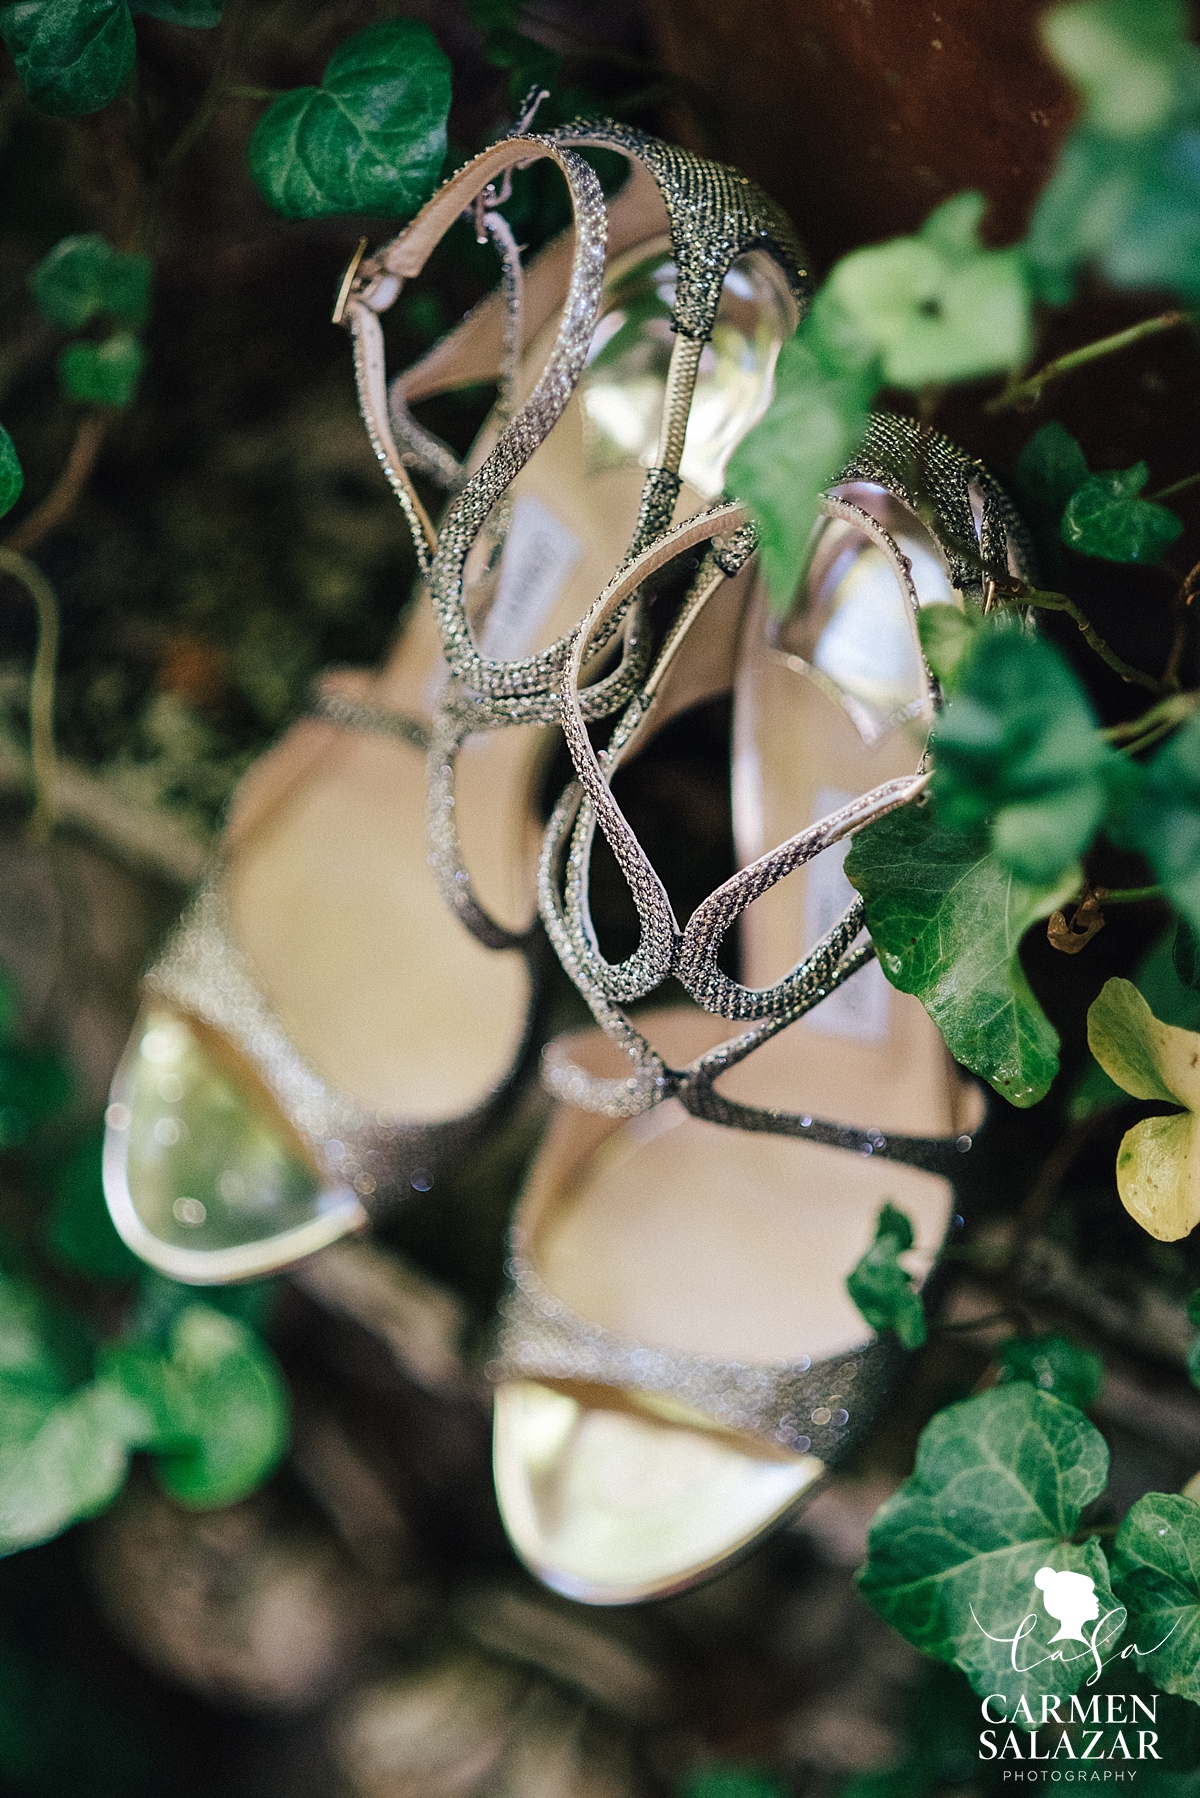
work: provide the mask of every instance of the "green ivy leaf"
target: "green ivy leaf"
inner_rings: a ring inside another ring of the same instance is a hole
[[[30,100],[44,112],[62,116],[75,116],[100,110],[113,100],[133,74],[136,58],[134,26],[126,0],[13,0],[0,7],[0,33],[14,59],[17,75]]]
[[[1113,1548],[1112,1581],[1117,1598],[1128,1608],[1131,1640],[1137,1645],[1136,1663],[1162,1690],[1200,1704],[1200,1505],[1185,1496],[1150,1492],[1134,1504],[1120,1526]]]
[[[1105,1489],[1109,1455],[1102,1436],[1076,1409],[1024,1382],[989,1390],[937,1413],[919,1439],[914,1473],[874,1517],[869,1536],[867,1565],[858,1580],[865,1600],[918,1649],[961,1668],[978,1694],[1019,1692],[1029,1701],[1049,1691],[1068,1696],[1095,1666],[1089,1647],[1069,1641],[1051,1649],[1054,1624],[1045,1617],[1035,1575],[1046,1568],[1092,1579],[1101,1618],[1114,1610],[1105,1558],[1097,1542],[1073,1543],[1083,1509]],[[1016,1673],[1011,1665],[1012,1638],[1032,1613],[1037,1625],[1021,1642]]]
[[[0,1447],[0,1554],[50,1539],[71,1523],[100,1511],[118,1492],[126,1475],[129,1439],[137,1433],[139,1419],[122,1394],[101,1382],[78,1388],[47,1411],[36,1429],[24,1436],[7,1421]]]
[[[152,266],[149,257],[119,253],[97,234],[82,234],[62,238],[34,269],[27,283],[40,311],[49,323],[66,330],[79,330],[101,312],[135,325],[142,325],[148,315]]]
[[[1200,930],[1200,718],[1198,714],[1164,744],[1142,770],[1140,781],[1118,819],[1123,844],[1138,850],[1149,861],[1169,900],[1194,929]]]
[[[1099,1390],[1103,1377],[1103,1363],[1100,1357],[1080,1348],[1061,1335],[1011,1337],[997,1354],[999,1384],[1024,1381],[1082,1410],[1090,1408]]]
[[[1027,928],[1059,907],[1077,886],[1075,872],[1057,887],[1039,888],[1020,883],[991,852],[986,832],[962,833],[938,826],[930,806],[911,805],[858,832],[844,863],[847,876],[865,900],[868,927],[887,979],[900,990],[916,994],[939,1029],[953,1055],[1017,1107],[1028,1107],[1044,1096],[1057,1071],[1059,1038],[1031,992],[1019,961],[1019,943]]]
[[[1017,367],[1027,357],[1031,343],[1031,297],[1021,252],[985,250],[978,239],[978,226],[986,204],[981,193],[963,193],[945,202],[930,215],[918,235],[854,251],[835,266],[827,284],[830,302],[881,361],[884,378],[892,384],[911,388],[972,378]]]
[[[1066,142],[1052,180],[1043,191],[1032,220],[1027,247],[1042,297],[1061,305],[1070,299],[1077,266],[1093,261],[1109,284],[1122,288],[1170,288],[1189,304],[1200,298],[1200,178],[1196,154],[1196,121],[1189,127],[1132,143],[1117,142],[1081,127]]]
[[[165,1487],[179,1500],[197,1506],[224,1505],[242,1497],[259,1485],[285,1452],[288,1438],[288,1413],[285,1389],[273,1358],[255,1334],[235,1320],[206,1306],[194,1305],[183,1313],[172,1336],[172,1362],[178,1378],[187,1393],[192,1415],[194,1447],[163,1462],[159,1475]]]
[[[209,1306],[192,1302],[177,1313],[166,1350],[143,1338],[109,1345],[96,1358],[95,1378],[86,1379],[92,1352],[70,1314],[54,1312],[36,1289],[0,1272],[0,1555],[50,1538],[69,1524],[102,1508],[120,1490],[131,1450],[144,1447],[160,1458],[159,1474],[164,1485],[185,1503],[204,1507],[232,1502],[252,1489],[272,1470],[287,1443],[287,1405],[281,1378],[270,1353],[249,1328]]]
[[[1188,991],[1194,993],[1200,992],[1200,937],[1186,917],[1180,917],[1177,922],[1171,952],[1173,969],[1181,986]],[[1182,1020],[1171,1018],[1167,1022],[1179,1022]]]
[[[176,1318],[166,1356],[137,1339],[113,1347],[101,1361],[103,1377],[119,1388],[148,1421],[145,1444],[161,1457],[157,1474],[166,1489],[183,1502],[201,1508],[231,1503],[254,1489],[275,1466],[287,1445],[287,1398],[274,1358],[252,1330],[209,1305],[191,1302]]]
[[[144,352],[138,340],[129,333],[115,333],[102,343],[80,342],[69,344],[58,359],[58,372],[62,389],[68,398],[79,403],[118,408],[129,406],[135,396],[144,363]]]
[[[1028,441],[1018,457],[1015,473],[1025,513],[1044,509],[1054,517],[1056,524],[1071,496],[1088,479],[1089,471],[1086,458],[1077,440],[1058,421],[1050,421],[1039,429]]]
[[[1091,475],[1071,497],[1062,516],[1061,534],[1065,545],[1082,553],[1121,563],[1154,564],[1183,531],[1183,522],[1166,507],[1138,497],[1150,477],[1148,465],[1143,460],[1127,470]]]
[[[879,378],[873,364],[843,367],[823,336],[820,320],[812,319],[781,350],[777,364],[775,395],[766,413],[731,456],[727,474],[727,491],[748,504],[758,524],[760,551],[774,609],[787,610],[804,569],[820,496],[850,459],[866,429]]]
[[[1088,480],[1089,469],[1082,449],[1074,437],[1058,421],[1049,421],[1030,438],[1019,455],[1014,472],[1015,494],[1022,516],[1034,535],[1040,556],[1048,569],[1058,569],[1064,562],[1061,529],[1062,515],[1072,494]]]
[[[1190,75],[1194,81],[1200,73],[1200,54],[1186,41],[1190,20],[1184,0],[1086,0],[1082,3],[1049,9],[1041,21],[1042,38],[1052,55],[1083,96],[1089,122],[1112,137],[1133,138],[1158,130],[1169,118]]]
[[[129,0],[131,13],[152,17],[170,23],[192,28],[209,29],[220,23],[224,0]]]
[[[95,1280],[128,1281],[140,1274],[143,1264],[124,1243],[113,1226],[104,1197],[101,1175],[101,1139],[83,1143],[70,1159],[55,1185],[54,1205],[43,1222],[42,1238],[51,1254],[60,1263]]]
[[[1194,1385],[1200,1388],[1200,1336],[1187,1349],[1186,1360],[1190,1379]],[[1187,1308],[1188,1320],[1200,1330],[1200,1288],[1190,1295]]]
[[[931,791],[938,819],[952,830],[976,830],[990,820],[993,848],[1002,865],[1021,881],[1036,886],[1056,885],[1073,873],[1101,823],[1114,785],[1128,776],[1129,765],[1103,739],[1082,686],[1058,650],[1009,624],[979,632],[957,674],[955,697],[938,720],[934,735],[935,772]]]
[[[0,517],[4,516],[13,506],[23,490],[24,476],[14,444],[8,432],[0,425]]]
[[[1188,42],[1189,18],[1183,0],[1090,0],[1045,14],[1043,29],[1049,51],[1082,91],[1085,115],[1061,148],[1057,166],[1036,207],[1025,247],[1042,296],[1058,304],[1070,298],[1077,267],[1092,260],[1110,283],[1124,287],[1171,287],[1188,300],[1200,295],[1200,50]]]
[[[67,1395],[73,1383],[70,1369],[54,1346],[52,1319],[40,1294],[34,1288],[4,1272],[0,1276],[0,1445],[14,1437],[32,1433],[59,1400]]]
[[[958,692],[961,675],[982,622],[976,614],[967,612],[954,604],[934,603],[920,607],[917,620],[921,646],[929,666],[948,697],[952,697]]]
[[[50,1538],[78,1517],[94,1513],[114,1495],[124,1477],[128,1432],[138,1419],[123,1398],[83,1382],[90,1354],[72,1317],[54,1310],[36,1288],[6,1273],[0,1275],[0,1555]]]
[[[298,88],[273,102],[257,125],[248,150],[251,173],[265,200],[288,217],[303,218],[359,213],[394,215],[414,212],[432,192],[446,154],[446,120],[451,98],[450,65],[427,25],[411,19],[381,22],[355,34],[337,49],[326,68],[321,88]]]
[[[887,1202],[879,1211],[874,1241],[847,1277],[847,1291],[870,1328],[880,1332],[893,1329],[904,1349],[915,1350],[926,1341],[926,1324],[923,1304],[910,1275],[899,1264],[898,1256],[913,1247],[914,1235],[910,1220],[897,1208]]]
[[[711,1766],[696,1770],[686,1777],[678,1788],[678,1798],[786,1798],[785,1787],[775,1778],[760,1769],[732,1766]]]

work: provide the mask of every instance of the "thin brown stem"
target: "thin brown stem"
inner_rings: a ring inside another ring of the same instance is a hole
[[[1163,675],[1163,684],[1170,690],[1178,692],[1181,686],[1180,672],[1187,643],[1189,619],[1188,601],[1181,585],[1172,602],[1175,623],[1170,650]]]
[[[241,100],[273,100],[287,90],[248,85],[225,86],[218,95],[218,102]],[[174,161],[181,152],[178,146],[184,142],[182,137],[170,153],[169,160]],[[205,118],[201,124],[201,128],[209,121]],[[200,135],[198,129],[193,136]],[[189,142],[185,147],[191,147]]]
[[[1120,747],[1122,753],[1133,756],[1151,747],[1192,716],[1200,705],[1200,692],[1172,693],[1138,718],[1103,729],[1100,734],[1108,741]]]
[[[1164,692],[1164,682],[1151,676],[1123,660],[1099,634],[1077,603],[1066,594],[1036,590],[1026,590],[1020,596],[1022,603],[1041,609],[1065,612],[1073,618],[1088,644],[1099,657],[1128,683],[1135,684],[1155,693]]]
[[[1101,887],[1095,889],[1097,899],[1104,905],[1140,903],[1163,897],[1163,888],[1159,883],[1135,888],[1111,889]]]
[[[1200,471],[1188,477],[1145,497],[1149,500],[1156,503],[1188,488],[1200,483]]]
[[[1007,1307],[984,1315],[954,1323],[934,1325],[932,1333],[940,1335],[965,1334],[1003,1322],[1014,1322],[1023,1335],[1033,1335],[1030,1317],[1024,1307],[1017,1305]]]
[[[230,78],[240,57],[265,20],[278,9],[272,5],[255,20],[250,20],[246,5],[229,0],[217,31],[215,52],[206,85],[191,116],[159,161],[150,187],[142,236],[144,247],[153,252],[164,193],[178,168],[199,141],[223,107],[232,100],[241,98],[272,99],[284,90],[230,85]]]
[[[8,537],[5,548],[23,556],[60,526],[74,508],[93,470],[108,423],[107,416],[98,412],[89,412],[82,418],[70,453],[58,481],[42,501]]]
[[[1100,732],[1107,741],[1128,747],[1144,734],[1157,729],[1165,723],[1172,727],[1186,720],[1200,706],[1200,691],[1171,695],[1136,718],[1105,727]]]
[[[146,199],[146,174],[136,146],[138,112],[133,102],[127,100],[79,123],[97,149],[108,174],[111,197],[106,234],[118,249],[127,252],[139,251],[143,237]]]
[[[1101,1114],[1095,1113],[1088,1117],[1068,1124],[1046,1159],[1022,1203],[1015,1219],[1010,1251],[1001,1272],[1003,1285],[1010,1289],[1014,1284],[1024,1249],[1058,1194],[1062,1182],[1076,1157],[1087,1143]]]
[[[38,635],[29,698],[31,762],[35,804],[30,820],[30,832],[39,837],[49,837],[55,821],[56,753],[54,735],[54,701],[60,618],[56,593],[42,571],[26,557],[6,546],[0,546],[0,571],[21,583],[33,602],[37,614]]]
[[[599,44],[574,30],[560,18],[541,17],[534,9],[521,9],[534,29],[547,35],[546,47],[579,60],[626,71],[662,88],[666,100],[673,97],[687,109],[705,140],[704,147],[709,154],[723,155],[725,132],[710,92],[698,82],[637,55],[609,45]],[[623,107],[644,98],[639,94],[621,103]]]
[[[1010,384],[986,405],[985,411],[992,415],[1008,409],[1028,410],[1038,403],[1047,385],[1096,360],[1118,352],[1152,336],[1193,320],[1197,315],[1181,310],[1172,310],[1069,352],[1053,360],[1024,380]]]

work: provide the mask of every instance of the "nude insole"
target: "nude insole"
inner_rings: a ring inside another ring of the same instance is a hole
[[[539,1263],[550,1288],[577,1311],[623,1336],[678,1351],[746,1362],[818,1358],[854,1348],[869,1334],[845,1288],[845,1277],[869,1245],[880,1206],[889,1199],[912,1218],[919,1245],[912,1265],[926,1272],[946,1230],[948,1197],[946,1182],[913,1169],[787,1138],[739,1132],[687,1116],[676,1100],[667,1102],[656,1132],[630,1124],[596,1162],[589,1179],[542,1239]]]

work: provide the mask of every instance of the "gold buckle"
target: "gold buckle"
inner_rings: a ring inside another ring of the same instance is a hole
[[[332,324],[339,325],[343,323],[347,306],[354,281],[368,244],[368,239],[364,236],[360,240],[342,278],[332,316]]]

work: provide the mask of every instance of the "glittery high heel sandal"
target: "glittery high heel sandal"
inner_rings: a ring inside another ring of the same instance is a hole
[[[360,399],[371,440],[413,532],[424,581],[400,644],[380,676],[338,675],[321,686],[312,711],[246,778],[209,878],[145,981],[145,1002],[111,1092],[105,1154],[105,1187],[114,1221],[130,1247],[174,1279],[225,1282],[282,1268],[364,1224],[378,1206],[413,1186],[424,1190],[486,1125],[531,1042],[541,934],[536,922],[537,792],[571,632],[622,558],[719,491],[728,454],[769,403],[775,352],[794,329],[808,290],[797,244],[783,216],[743,178],[618,126],[596,125],[498,143],[453,176],[393,243],[349,269],[335,315],[351,329]],[[502,287],[416,365],[386,383],[382,316],[464,210],[501,255]],[[507,173],[542,158],[557,165],[571,198],[575,228],[525,268],[500,207]],[[635,593],[590,663],[583,706],[594,717],[623,705],[644,671],[646,647]],[[411,407],[439,392],[499,377],[499,400],[465,465],[415,420]],[[578,146],[623,150],[631,175],[610,207]],[[414,483],[415,470],[454,495],[437,530]]]
[[[893,1335],[873,1336],[848,1295],[845,1278],[871,1241],[881,1205],[897,1204],[912,1220],[916,1245],[905,1261],[919,1284],[927,1280],[954,1215],[953,1179],[969,1142],[976,1090],[962,1086],[923,1007],[885,983],[841,863],[853,832],[921,794],[921,764],[936,697],[914,625],[921,603],[981,604],[985,574],[1026,570],[1025,536],[997,487],[940,436],[879,415],[853,464],[826,499],[805,587],[786,619],[772,620],[761,593],[751,599],[737,657],[732,775],[739,870],[679,927],[662,884],[612,796],[610,780],[687,679],[693,644],[727,608],[742,611],[752,535],[741,507],[726,505],[681,526],[622,572],[586,620],[564,686],[564,724],[578,776],[551,818],[543,856],[541,909],[555,948],[603,1029],[549,1045],[545,1076],[562,1101],[517,1211],[495,1363],[495,1477],[503,1518],[516,1551],[546,1584],[585,1602],[614,1605],[667,1594],[705,1577],[781,1522],[872,1424],[905,1359]],[[657,661],[600,753],[583,726],[576,685],[589,638],[652,567],[686,551],[703,559]],[[619,965],[604,960],[587,909],[588,864],[598,823],[624,873],[641,921],[638,949]],[[670,976],[684,986],[694,1006],[628,1013]],[[722,941],[739,924],[741,980],[717,966]]]

